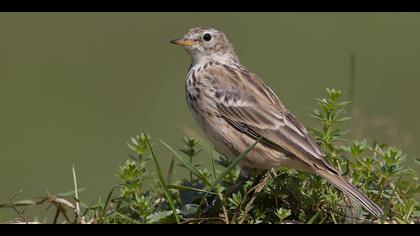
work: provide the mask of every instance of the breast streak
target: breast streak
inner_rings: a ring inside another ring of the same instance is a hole
[[[212,100],[214,93],[211,83],[208,78],[201,77],[196,74],[190,73],[185,84],[187,104],[195,120],[214,146],[217,151],[226,156],[232,160],[236,158],[255,142],[255,140],[240,132],[234,128],[223,119]],[[263,169],[268,169],[282,165],[282,163],[288,159],[284,154],[271,150],[260,144],[258,144],[241,163],[241,167]]]

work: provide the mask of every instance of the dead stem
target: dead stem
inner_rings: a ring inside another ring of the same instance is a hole
[[[27,224],[28,224],[28,222],[23,215],[22,212],[20,212],[14,204],[14,200],[17,196],[18,195],[24,191],[22,190],[21,190],[17,192],[12,195],[10,199],[9,198],[11,208],[17,213],[21,220]]]

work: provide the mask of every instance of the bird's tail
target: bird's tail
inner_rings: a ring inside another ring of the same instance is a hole
[[[319,174],[325,178],[329,181],[340,190],[348,196],[362,205],[368,211],[372,214],[379,218],[383,217],[383,212],[381,208],[378,206],[364,194],[361,192],[343,177],[342,176],[331,173],[324,171],[319,171],[318,175]]]

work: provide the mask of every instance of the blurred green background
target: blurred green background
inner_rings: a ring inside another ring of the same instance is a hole
[[[78,176],[79,187],[86,188],[79,196],[88,203],[104,197],[117,181],[115,174],[118,166],[126,161],[128,151],[126,144],[130,137],[145,129],[154,138],[160,138],[175,147],[180,147],[184,134],[201,137],[201,133],[193,121],[184,101],[184,79],[191,59],[182,49],[167,42],[171,39],[180,37],[191,27],[203,25],[218,27],[225,32],[235,47],[242,63],[269,83],[290,110],[309,127],[315,123],[308,115],[309,108],[316,106],[313,98],[325,96],[325,87],[339,88],[347,93],[349,89],[349,70],[350,52],[356,54],[356,77],[354,106],[351,136],[367,137],[370,142],[377,140],[397,145],[409,154],[410,164],[419,156],[420,148],[416,144],[420,138],[419,114],[420,62],[420,14],[414,13],[0,13],[0,161],[0,203],[8,202],[11,195],[21,189],[25,190],[17,199],[45,195],[46,188],[50,193],[63,192],[73,189],[71,167],[75,165]],[[169,163],[171,155],[155,142],[164,169]],[[15,215],[14,211],[0,209],[0,223]],[[43,211],[32,213],[42,218]],[[203,139],[202,145],[208,146]]]

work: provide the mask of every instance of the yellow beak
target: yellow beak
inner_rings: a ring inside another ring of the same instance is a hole
[[[175,40],[171,40],[170,43],[171,43],[182,46],[191,46],[195,43],[191,40],[181,39],[177,39]]]

